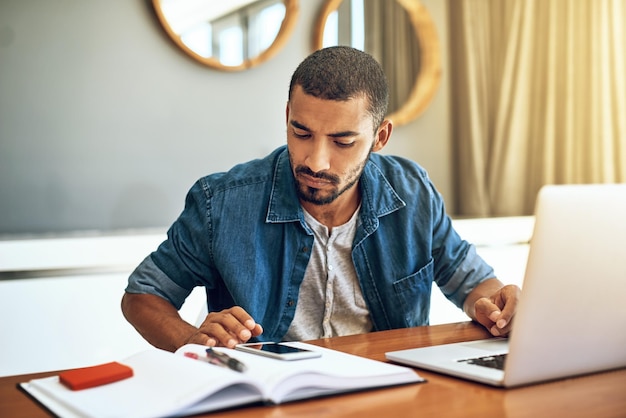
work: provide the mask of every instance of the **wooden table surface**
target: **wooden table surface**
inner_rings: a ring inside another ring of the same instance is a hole
[[[277,406],[254,406],[206,414],[211,417],[317,417],[505,417],[626,417],[626,369],[590,375],[513,389],[501,389],[416,369],[419,374],[427,379],[426,383],[387,388],[296,402]],[[368,334],[308,341],[313,344],[378,360],[385,361],[384,353],[401,349],[484,338],[489,336],[483,328],[470,322],[376,332]],[[31,418],[52,416],[42,407],[16,387],[18,383],[59,373],[51,372],[0,378],[0,417]]]

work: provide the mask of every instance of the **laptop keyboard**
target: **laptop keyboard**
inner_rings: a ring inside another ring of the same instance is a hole
[[[498,355],[493,355],[475,358],[470,359],[458,360],[458,362],[466,362],[464,363],[487,367],[502,370],[504,370],[504,366],[506,358],[506,354],[502,354]]]

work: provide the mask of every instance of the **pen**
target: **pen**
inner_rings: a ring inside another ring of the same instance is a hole
[[[211,359],[217,360],[219,362],[223,365],[235,371],[242,372],[246,370],[245,364],[240,361],[236,359],[231,357],[224,353],[216,351],[210,347],[206,349],[207,357]]]
[[[210,354],[207,349],[207,356],[201,356],[196,353],[192,352],[185,352],[183,356],[196,360],[198,360],[223,367],[226,367],[236,371],[242,372],[247,368],[242,363],[224,354],[215,352],[211,350]],[[226,358],[222,359],[220,355],[225,356],[229,359],[227,361]]]
[[[191,352],[186,352],[185,351],[184,356],[195,360],[198,360],[217,365],[222,366],[221,362],[218,362],[217,360],[207,357],[203,357],[195,353]]]

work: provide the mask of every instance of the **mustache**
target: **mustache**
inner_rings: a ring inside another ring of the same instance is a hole
[[[301,166],[297,166],[295,170],[296,174],[302,174],[314,178],[326,180],[334,184],[339,184],[340,180],[338,176],[329,173],[321,172],[314,172],[309,168],[305,166],[299,165]]]

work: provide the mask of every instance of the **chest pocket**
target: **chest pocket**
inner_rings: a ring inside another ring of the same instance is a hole
[[[393,287],[396,297],[397,308],[402,314],[406,327],[411,327],[424,325],[428,325],[432,284],[434,273],[434,261],[431,259],[425,266],[415,273],[393,282]]]

